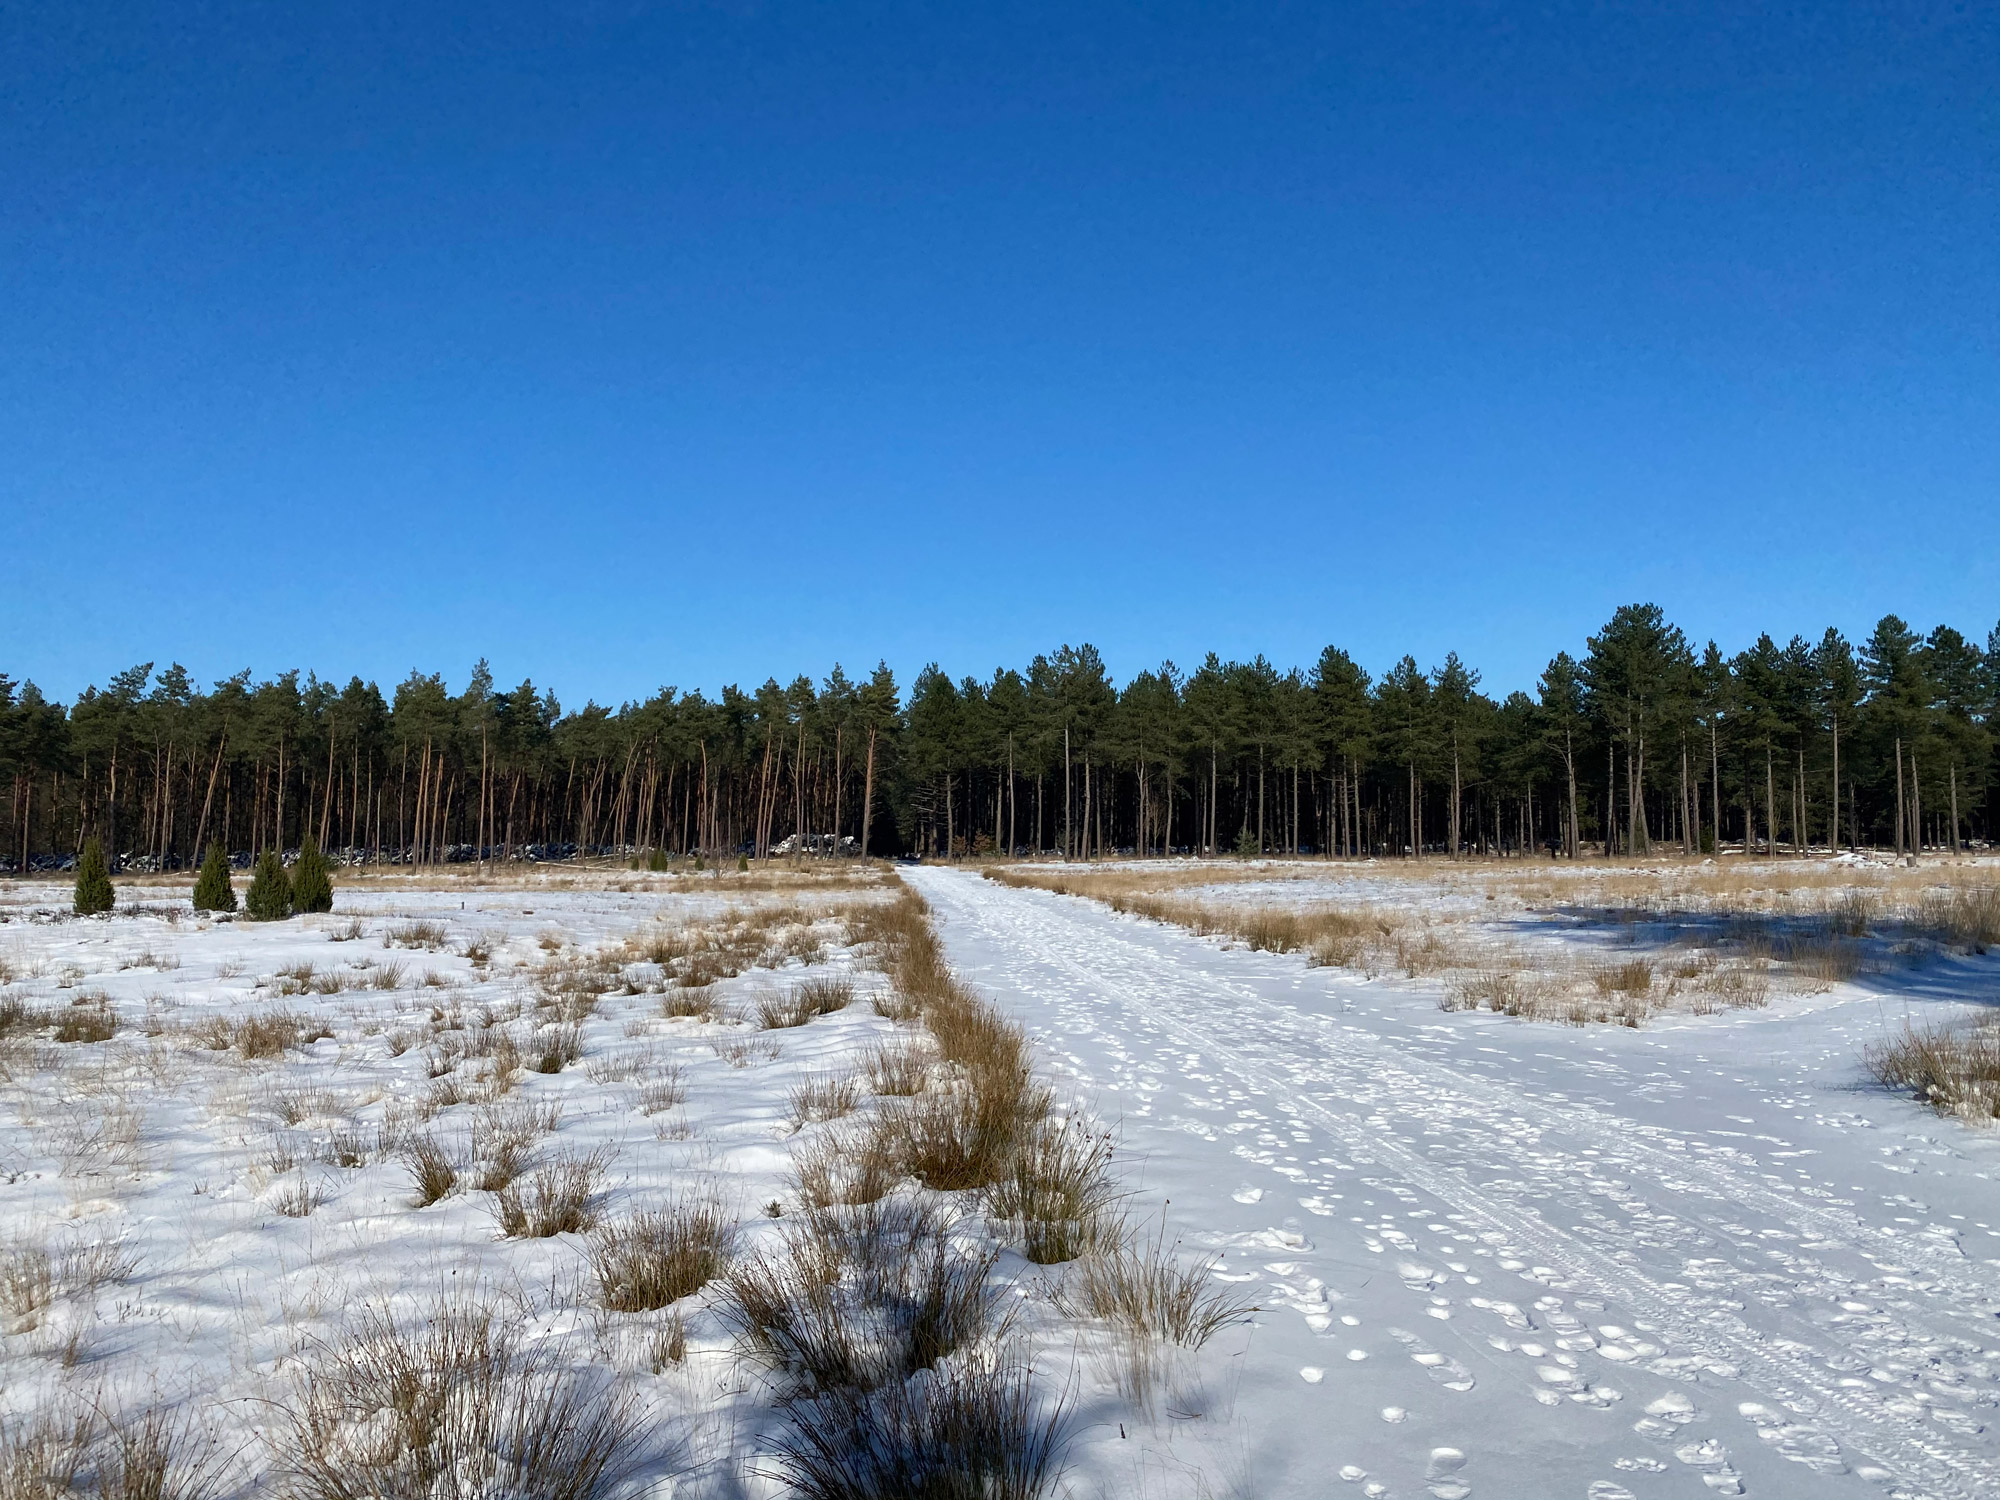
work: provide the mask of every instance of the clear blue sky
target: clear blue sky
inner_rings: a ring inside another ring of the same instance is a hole
[[[399,679],[415,665],[461,682],[476,656],[578,702],[873,663],[984,673],[1065,641],[1095,641],[1117,673],[1218,651],[1306,663],[1330,640],[1378,671],[1407,649],[1427,666],[1455,648],[1504,691],[1630,600],[1656,599],[1698,639],[1863,629],[1885,610],[1983,635],[2000,616],[2000,26],[1991,6],[1025,5],[120,6],[8,6],[0,30],[0,665],[65,696],[133,661],[179,659],[205,681],[244,666]]]

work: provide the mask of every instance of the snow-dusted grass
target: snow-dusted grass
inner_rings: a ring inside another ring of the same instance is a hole
[[[1581,865],[1512,861],[1421,862],[1187,861],[1076,866],[1000,866],[986,872],[1002,884],[1083,896],[1127,912],[1269,952],[1303,954],[1312,964],[1442,983],[1441,1005],[1448,1010],[1485,1009],[1528,1019],[1638,1026],[1655,1015],[1763,1006],[1773,993],[1823,990],[1876,966],[1946,947],[1979,952],[2000,939],[2000,864],[1987,861],[1935,862],[1914,869],[1843,857],[1838,859]]]

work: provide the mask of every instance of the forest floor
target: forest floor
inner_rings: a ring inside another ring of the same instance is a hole
[[[1116,1126],[1125,1180],[1170,1207],[1170,1226],[1261,1307],[1205,1393],[1167,1400],[1157,1421],[1080,1431],[1071,1455],[1111,1493],[1466,1497],[1979,1496],[2000,1490],[2000,1134],[1876,1084],[1863,1055],[1905,1029],[2000,1009],[2000,959],[1953,942],[1937,890],[1991,890],[1993,864],[1908,870],[1826,861],[1614,868],[1200,863],[912,871],[955,966],[1041,1042],[1049,1067]]]

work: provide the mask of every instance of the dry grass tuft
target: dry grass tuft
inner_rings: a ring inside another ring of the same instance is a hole
[[[918,1497],[928,1500],[1037,1500],[1061,1478],[1067,1413],[1062,1402],[1045,1411],[1036,1396],[1030,1371],[1003,1363],[994,1367],[951,1367],[922,1382],[899,1383],[867,1391],[840,1391],[789,1406],[790,1426],[773,1441],[777,1474],[801,1500],[862,1500],[867,1497]]]
[[[746,1354],[810,1396],[847,1389],[871,1391],[929,1368],[961,1349],[994,1336],[1001,1328],[999,1291],[988,1283],[998,1251],[962,1249],[953,1242],[950,1223],[925,1202],[886,1198],[859,1208],[808,1213],[788,1227],[783,1248],[739,1261],[726,1276],[722,1310],[739,1334]]]
[[[384,946],[431,951],[445,951],[449,942],[447,929],[442,922],[414,920],[391,926],[384,935]]]
[[[1179,1261],[1164,1240],[1164,1231],[1148,1240],[1127,1233],[1113,1234],[1108,1242],[1079,1261],[1058,1295],[1059,1304],[1073,1316],[1091,1316],[1111,1322],[1139,1335],[1197,1350],[1222,1329],[1245,1320],[1254,1308],[1236,1292],[1213,1284],[1209,1276],[1217,1262],[1210,1257],[1191,1263]]]
[[[1010,1227],[1024,1256],[1038,1264],[1064,1263],[1101,1247],[1117,1228],[1112,1217],[1118,1197],[1109,1175],[1112,1152],[1110,1139],[1077,1119],[1060,1123],[1047,1120],[1025,1134],[1004,1170],[986,1192],[988,1215]]]
[[[120,1244],[112,1240],[50,1247],[40,1242],[0,1248],[0,1316],[4,1316],[10,1331],[21,1332],[35,1329],[58,1298],[91,1296],[101,1289],[128,1279],[136,1268],[136,1259]]]
[[[613,1311],[629,1312],[659,1309],[696,1292],[727,1269],[734,1243],[734,1228],[714,1204],[693,1204],[640,1213],[602,1228],[594,1238],[591,1253],[602,1305]]]
[[[880,1129],[844,1129],[798,1145],[793,1152],[793,1180],[801,1201],[813,1210],[874,1203],[890,1193],[904,1177],[900,1160]]]
[[[529,1065],[533,1071],[546,1075],[558,1073],[583,1055],[581,1029],[574,1023],[564,1022],[543,1027],[533,1039]]]
[[[1918,928],[1936,940],[1981,954],[2000,943],[2000,885],[1984,885],[1925,891],[1919,901],[1915,921]]]
[[[664,1113],[685,1102],[687,1091],[680,1069],[676,1067],[668,1067],[657,1076],[642,1084],[639,1091],[639,1106],[642,1113],[650,1116]]]
[[[155,1404],[130,1417],[106,1420],[106,1433],[96,1460],[95,1489],[102,1500],[205,1500],[223,1490],[223,1454],[195,1414]]]
[[[788,1117],[794,1131],[810,1123],[823,1123],[839,1119],[851,1113],[859,1102],[861,1089],[859,1079],[850,1073],[809,1078],[792,1088],[788,1097]]]
[[[0,1427],[0,1496],[7,1500],[56,1500],[81,1490],[80,1478],[87,1472],[96,1438],[95,1415],[83,1408],[67,1406],[37,1413],[17,1424]]]
[[[458,1192],[459,1174],[447,1151],[430,1135],[415,1135],[403,1142],[399,1154],[404,1165],[411,1177],[416,1196],[415,1207],[426,1207]]]
[[[549,1345],[524,1346],[492,1310],[463,1299],[437,1308],[417,1328],[400,1327],[381,1311],[371,1311],[344,1342],[313,1348],[289,1404],[277,1454],[290,1493],[302,1500],[442,1500],[501,1495],[547,1500],[593,1500],[613,1490],[629,1466],[637,1436],[629,1404],[600,1376],[565,1370]]]
[[[259,1059],[280,1056],[284,1051],[334,1036],[332,1029],[323,1022],[285,1010],[273,1010],[244,1017],[233,1022],[222,1016],[209,1016],[193,1029],[192,1036],[199,1045],[218,1051],[234,1049],[247,1059]]]
[[[603,1149],[586,1154],[558,1157],[499,1191],[495,1205],[502,1233],[509,1238],[546,1238],[565,1233],[583,1233],[594,1227],[598,1219],[597,1206],[602,1180],[610,1160],[610,1151]]]
[[[69,1005],[54,1012],[52,1016],[52,1040],[65,1044],[102,1042],[110,1039],[115,1031],[115,1016],[108,997],[99,991],[84,991],[75,996]]]
[[[1872,1045],[1864,1052],[1864,1065],[1880,1084],[1910,1093],[1939,1112],[1979,1122],[2000,1118],[2000,1019],[1988,1016],[1952,1025],[1934,1024],[1920,1026],[1907,1023],[1901,1035]]]
[[[932,1071],[932,1061],[928,1050],[909,1045],[878,1045],[864,1055],[862,1069],[872,1091],[879,1095],[894,1097],[908,1097],[920,1093],[929,1083]]]

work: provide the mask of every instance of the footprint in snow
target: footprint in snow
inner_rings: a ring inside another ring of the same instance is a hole
[[[1842,1459],[1837,1441],[1812,1427],[1788,1421],[1784,1413],[1757,1401],[1739,1403],[1738,1412],[1756,1427],[1760,1438],[1787,1459],[1804,1464],[1815,1473],[1830,1474],[1845,1473],[1848,1466]]]
[[[1709,1439],[1682,1446],[1674,1451],[1674,1456],[1682,1463],[1700,1473],[1704,1484],[1717,1493],[1728,1495],[1743,1494],[1740,1474],[1731,1465],[1726,1447],[1715,1440]]]
[[[1392,1327],[1388,1333],[1410,1352],[1411,1358],[1437,1383],[1450,1390],[1461,1392],[1471,1391],[1477,1382],[1471,1371],[1459,1361],[1435,1349],[1413,1333]]]
[[[1645,1409],[1646,1415],[1634,1424],[1634,1430],[1642,1436],[1656,1442],[1664,1442],[1672,1439],[1681,1427],[1700,1418],[1701,1414],[1690,1398],[1677,1392],[1670,1392],[1649,1403]]]
[[[1472,1487],[1463,1477],[1462,1473],[1468,1457],[1462,1450],[1450,1447],[1438,1447],[1431,1450],[1426,1470],[1427,1488],[1435,1500],[1465,1500],[1472,1492]]]

